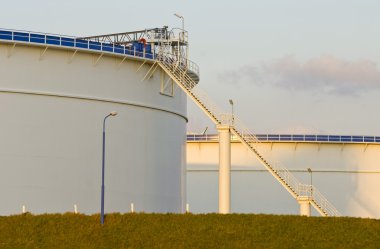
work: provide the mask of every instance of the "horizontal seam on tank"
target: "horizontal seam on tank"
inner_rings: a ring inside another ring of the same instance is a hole
[[[183,118],[187,123],[189,119],[185,116],[179,113],[168,110],[161,108],[142,104],[117,100],[98,98],[86,96],[75,95],[59,94],[55,93],[39,92],[24,90],[1,89],[0,89],[0,92],[5,93],[26,94],[44,96],[54,97],[65,98],[78,99],[90,101],[95,101],[111,103],[127,105],[133,106],[150,109],[161,111],[176,115]]]

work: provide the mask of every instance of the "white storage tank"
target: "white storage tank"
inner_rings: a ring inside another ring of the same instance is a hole
[[[5,30],[0,30],[0,117],[0,168],[0,215],[20,213],[23,205],[31,213],[49,213],[74,211],[74,204],[80,213],[100,213],[101,168],[102,164],[102,130],[104,117],[112,111],[117,111],[118,115],[107,119],[106,125],[105,164],[105,212],[129,212],[133,202],[135,211],[154,212],[182,212],[185,204],[186,110],[186,94],[176,87],[160,68],[152,68],[154,61],[154,49],[147,51],[145,41],[134,41],[134,45],[145,46],[141,50],[122,44],[103,43],[63,36]]]
[[[260,134],[255,136],[260,140],[258,147],[266,159],[281,163],[304,184],[310,184],[319,189],[334,206],[345,216],[380,218],[380,201],[377,194],[380,184],[379,158],[380,150],[380,136],[303,135],[275,134]],[[231,212],[244,213],[290,214],[299,215],[299,207],[297,202],[273,177],[259,162],[255,156],[242,144],[233,137],[231,145]],[[218,212],[218,156],[219,152],[218,135],[188,135],[187,150],[187,200],[190,206],[190,211],[195,213]],[[313,208],[312,215],[319,215]]]

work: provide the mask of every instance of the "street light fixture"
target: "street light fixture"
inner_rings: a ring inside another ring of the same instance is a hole
[[[116,116],[118,113],[116,111],[112,111],[104,118],[103,123],[103,134],[102,153],[102,176],[101,195],[101,223],[103,226],[104,222],[104,181],[105,163],[105,126],[107,118],[111,116]]]
[[[184,17],[183,16],[176,13],[173,14],[176,16],[176,17],[181,19],[182,21],[182,31],[184,32],[185,31],[184,28]]]
[[[179,13],[174,13],[174,17],[175,15],[176,17],[181,19],[182,23],[182,40],[185,41],[185,33],[184,22],[184,18],[183,16],[178,14]],[[179,52],[180,46],[179,41],[178,42],[178,61],[180,58],[180,50]],[[186,63],[187,63],[188,49],[188,45],[186,48]],[[180,38],[179,40],[181,40],[181,36]],[[181,33],[179,34],[181,35]],[[187,64],[185,65],[187,66]]]
[[[312,173],[312,169],[311,168],[307,168],[307,170],[310,174],[310,184],[311,196],[313,196],[313,182]]]
[[[231,106],[232,112],[231,110],[232,123],[232,127],[234,124],[234,103],[232,99],[229,99],[229,102]]]

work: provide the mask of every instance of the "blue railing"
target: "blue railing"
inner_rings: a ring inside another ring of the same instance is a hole
[[[97,51],[111,52],[111,53],[127,55],[135,56],[150,59],[155,59],[155,53],[151,51],[145,51],[135,46],[129,47],[118,45],[112,44],[114,43],[97,42],[81,39],[73,37],[30,32],[24,31],[5,30],[0,29],[0,40],[12,41],[17,42],[24,42],[38,44],[54,45],[57,46],[85,49]]]
[[[334,135],[304,135],[282,134],[256,134],[257,139],[262,142],[319,142],[342,143],[380,143],[380,136],[356,136]],[[218,135],[213,134],[207,135],[208,134],[202,135],[198,135],[188,134],[187,137],[187,141],[218,141]],[[232,137],[233,141],[234,139],[233,135]]]

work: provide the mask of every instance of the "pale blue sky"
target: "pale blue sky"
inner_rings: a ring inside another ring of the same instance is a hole
[[[228,111],[228,98],[234,99],[236,112],[251,128],[255,132],[282,132],[363,135],[380,135],[380,73],[378,65],[380,61],[380,1],[370,0],[312,0],[308,1],[296,0],[274,0],[258,1],[254,0],[216,1],[185,0],[155,1],[122,1],[118,0],[100,1],[78,1],[70,0],[62,1],[23,0],[2,2],[2,13],[0,17],[0,27],[72,35],[87,35],[129,31],[167,25],[171,27],[181,25],[180,20],[172,15],[176,12],[185,17],[185,25],[190,35],[190,56],[201,68],[201,85],[217,103]],[[212,126],[205,116],[198,111],[194,105],[189,104],[189,131],[200,132],[206,126]]]

